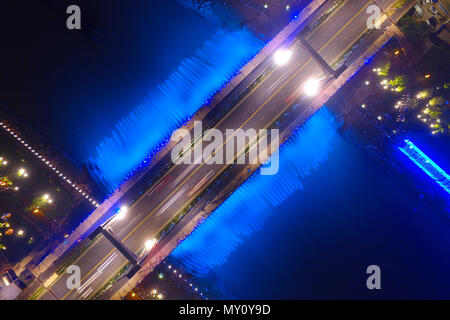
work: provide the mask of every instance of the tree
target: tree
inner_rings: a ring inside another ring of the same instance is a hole
[[[426,38],[431,34],[431,31],[426,23],[427,22],[417,20],[417,19],[411,16],[407,16],[402,18],[399,24],[402,30],[410,42],[416,45],[421,45]]]
[[[394,4],[393,8],[395,9],[399,9],[403,7],[403,6],[406,2],[406,0],[399,0]]]
[[[34,199],[32,205],[26,208],[25,207],[25,211],[38,213],[39,212],[43,213],[43,211],[47,208],[48,204],[49,203],[42,198],[44,197],[38,197]]]
[[[12,186],[13,182],[11,180],[8,176],[5,176],[0,178],[0,187],[3,188],[7,188],[11,186]]]
[[[444,104],[445,100],[442,96],[438,96],[440,97],[434,97],[429,101],[429,105],[432,106],[442,106]]]
[[[406,76],[402,75],[398,76],[397,75],[394,79],[389,81],[389,83],[397,92],[401,92],[406,89]]]
[[[389,63],[388,61],[385,66],[382,68],[381,69],[378,74],[381,76],[388,76],[390,71],[391,65],[390,61]]]

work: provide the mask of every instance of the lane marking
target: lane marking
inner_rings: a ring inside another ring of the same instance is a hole
[[[328,22],[330,18],[331,18],[339,11],[348,3],[348,0],[343,3],[342,4],[334,13],[330,15],[316,28],[312,34],[308,35],[307,39],[311,38],[314,34]],[[335,26],[336,23],[333,23],[332,26]]]
[[[203,163],[193,172],[173,191],[154,209],[134,228],[120,241],[124,242],[147,220],[182,186],[201,168],[202,168],[205,163]],[[246,124],[266,105],[289,83],[313,60],[310,57],[307,62],[297,71],[271,96],[238,128],[240,129]],[[358,11],[356,15],[342,28],[334,35],[332,39],[319,49],[318,52],[322,50],[344,30],[371,2],[370,0],[362,9]],[[238,106],[256,90],[264,81],[259,84],[235,106],[229,111],[225,117],[221,119],[215,127],[222,123],[232,112]],[[113,248],[93,269],[95,268],[108,257],[108,256],[117,249]],[[280,112],[278,117],[286,110],[290,107],[288,106]],[[234,136],[232,136],[224,142],[221,147],[223,147],[229,139],[234,138]],[[61,299],[63,299],[69,295],[73,289],[72,289]],[[91,270],[85,277],[89,275],[94,270]],[[172,167],[168,173],[169,173],[176,167]],[[133,206],[137,204],[134,202]],[[221,169],[220,173],[223,171]]]
[[[346,28],[362,13],[362,11],[366,9],[373,1],[374,0],[371,0],[363,6],[338,32],[331,38],[318,50],[316,51],[319,53],[327,46]],[[298,90],[299,92],[299,89],[297,89],[284,101],[289,104],[294,100],[295,100],[295,95]],[[335,60],[339,58],[347,49],[349,47],[354,44],[354,40],[350,45],[350,46],[348,46],[339,54]],[[367,28],[363,28],[365,29],[359,34],[358,39],[360,35],[366,32]],[[308,64],[312,58],[309,59],[307,63]],[[314,34],[314,33],[310,36],[311,38]]]
[[[213,175],[214,170],[212,170],[208,172],[208,173],[205,177],[200,180],[200,182],[195,185],[190,191],[187,196],[189,197],[187,198],[191,198],[191,196],[200,188],[206,183],[211,176],[212,173]]]
[[[369,2],[364,5],[364,7],[359,10],[342,28],[328,40],[322,48],[317,51],[319,52],[325,47],[339,35],[344,29],[348,27],[348,25],[354,21],[361,13],[364,10],[372,3],[372,0],[369,1]]]
[[[117,249],[115,248],[114,248],[105,256],[89,271],[81,280],[82,281],[86,279],[94,270],[108,258],[111,254],[112,253]],[[61,299],[62,300],[63,300],[75,289],[72,289],[64,295]]]
[[[172,178],[169,174],[157,187],[155,187],[151,193],[160,191],[166,184],[172,180]]]
[[[122,239],[122,242],[126,241],[145,221],[153,215],[155,211],[159,209],[162,205],[165,202],[199,170],[205,165],[206,161],[197,168],[176,188],[172,191],[165,200],[164,200],[154,209],[134,228],[130,232],[127,236]],[[256,116],[256,114],[276,96],[289,83],[311,62],[312,58],[309,58],[307,62],[288,79],[285,83],[256,110],[239,128],[240,129],[248,123],[252,119]],[[334,39],[364,10],[371,2],[370,0],[364,7],[357,12],[353,18],[348,21],[333,37]],[[220,148],[221,148],[232,138],[234,138],[234,135],[232,135],[222,144]],[[323,50],[331,41],[328,41],[323,47],[319,49],[319,52]],[[287,107],[279,114],[283,114],[282,113],[289,108]],[[211,154],[209,160],[212,156]]]

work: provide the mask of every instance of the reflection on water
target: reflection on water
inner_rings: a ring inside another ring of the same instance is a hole
[[[111,191],[135,168],[150,154],[158,150],[170,135],[172,131],[179,127],[187,119],[219,89],[261,48],[262,44],[247,28],[234,31],[220,31],[190,58],[184,59],[169,78],[150,92],[146,101],[135,108],[123,119],[117,123],[111,136],[104,138],[97,146],[95,155],[90,159],[90,169],[94,177]]]
[[[270,213],[293,193],[302,188],[302,180],[320,166],[327,158],[332,149],[338,134],[337,129],[338,125],[334,117],[326,108],[322,108],[303,125],[282,147],[280,154],[280,170],[277,175],[265,176],[256,173],[237,190],[197,229],[173,252],[173,256],[182,263],[184,269],[195,275],[205,275],[214,267],[224,264],[232,252],[248,237],[258,230],[262,229],[264,223]]]
[[[280,175],[276,176],[253,176],[182,243],[171,256],[176,264],[195,275],[195,282],[205,288],[220,290],[225,287],[238,297],[244,299],[450,299],[450,258],[448,254],[450,239],[448,215],[444,215],[436,208],[426,206],[401,180],[372,159],[361,149],[342,134],[337,133],[335,124],[327,110],[320,110],[281,151]],[[379,265],[382,273],[382,290],[375,292],[367,289],[365,282],[367,278],[366,269],[371,264]],[[429,184],[438,190],[440,186]]]

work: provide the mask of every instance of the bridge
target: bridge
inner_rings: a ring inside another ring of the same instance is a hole
[[[167,149],[165,155],[160,160],[160,174],[143,174],[119,196],[109,199],[106,208],[87,219],[93,223],[77,231],[34,271],[37,279],[22,298],[41,299],[120,299],[175,248],[177,244],[211,213],[218,204],[256,169],[258,165],[198,164],[171,165],[170,154]],[[367,8],[371,5],[377,5],[385,12],[390,12],[397,0],[347,0],[343,1],[312,1],[300,16],[282,31],[282,37],[277,37],[265,50],[263,55],[254,59],[251,71],[242,76],[238,85],[229,91],[214,108],[214,113],[204,116],[204,122],[224,133],[226,129],[255,129],[276,128],[280,130],[281,139],[286,140],[290,134],[319,108],[380,48],[399,30],[392,23],[399,19],[415,2],[409,1],[380,23],[381,29],[367,29]],[[69,289],[66,284],[69,276],[66,272],[70,264],[81,267],[81,289]],[[289,50],[293,56],[283,65],[274,64],[273,52],[279,48]],[[316,96],[305,95],[304,84],[311,80],[320,81],[320,89]],[[194,152],[202,144],[194,138]],[[253,146],[245,146],[238,154]]]

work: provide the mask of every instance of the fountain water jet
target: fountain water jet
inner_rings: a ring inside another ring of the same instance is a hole
[[[144,102],[135,108],[124,118],[117,123],[110,136],[103,139],[97,146],[94,154],[89,158],[88,167],[93,177],[111,193],[124,179],[150,155],[161,147],[174,130],[178,128],[217,92],[222,88],[237,71],[261,49],[263,43],[259,40],[246,28],[232,31],[220,30],[196,52],[194,56],[183,60],[169,78],[150,92]]]
[[[229,197],[215,212],[175,249],[171,256],[181,264],[185,270],[197,276],[205,275],[216,266],[224,264],[232,253],[244,240],[256,231],[261,230],[265,221],[273,208],[278,206],[296,191],[303,188],[302,181],[327,160],[328,155],[332,150],[338,136],[337,130],[339,125],[329,110],[324,107],[314,115],[280,148],[280,170],[278,174],[271,176],[259,175],[258,171],[254,174]]]

